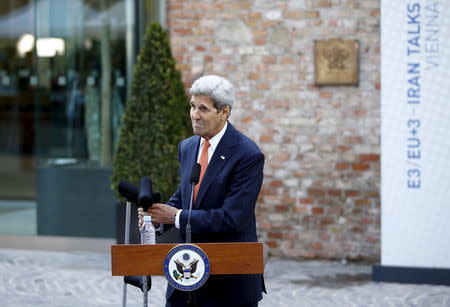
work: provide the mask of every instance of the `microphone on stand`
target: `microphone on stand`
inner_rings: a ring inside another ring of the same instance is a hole
[[[122,180],[118,185],[118,191],[121,196],[125,198],[128,202],[132,202],[133,203],[138,204],[138,188],[134,185],[128,181]]]
[[[145,176],[140,179],[140,181],[138,191],[138,203],[140,207],[142,207],[145,212],[155,203],[158,203],[160,200],[160,193],[158,192],[153,192],[152,184],[152,180],[149,177]]]
[[[192,168],[190,177],[191,189],[190,201],[189,206],[188,219],[186,227],[186,243],[192,243],[190,219],[193,203],[194,186],[198,183],[200,175],[201,170],[201,166],[199,163],[195,163]]]

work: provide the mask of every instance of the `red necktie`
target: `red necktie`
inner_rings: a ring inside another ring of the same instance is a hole
[[[207,168],[208,164],[208,149],[210,146],[210,144],[206,139],[203,144],[203,145],[200,157],[199,162],[201,166],[201,170],[198,184],[194,186],[194,202],[195,202],[202,180]]]

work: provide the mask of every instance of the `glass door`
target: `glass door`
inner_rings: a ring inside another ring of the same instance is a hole
[[[35,191],[35,184],[34,167],[36,163],[34,156],[34,150],[33,146],[35,137],[33,92],[28,81],[32,71],[33,59],[31,51],[33,43],[31,39],[34,31],[33,16],[33,5],[32,0],[15,1],[7,0],[0,2],[0,198],[13,199],[20,195],[21,199],[30,199],[34,197]]]
[[[37,133],[35,148],[42,162],[58,165],[74,163],[95,163],[105,165],[110,165],[113,146],[116,141],[126,93],[125,82],[126,41],[125,40],[125,0],[43,0],[36,3],[36,47],[35,58],[36,126]]]
[[[1,0],[0,5],[0,234],[36,234],[37,225],[36,200],[38,182],[36,173],[39,167],[71,165],[77,167],[110,166],[113,150],[118,138],[118,132],[134,61],[148,22],[164,22],[165,0]]]

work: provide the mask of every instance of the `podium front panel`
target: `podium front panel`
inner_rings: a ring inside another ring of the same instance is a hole
[[[249,243],[212,243],[194,244],[201,248],[207,255],[211,264],[211,274],[262,274],[264,270],[263,253],[263,244],[251,242]],[[129,245],[112,245],[111,249],[112,271],[112,276],[139,275],[164,275],[164,260],[169,251],[178,244],[170,244],[138,245],[133,244]]]

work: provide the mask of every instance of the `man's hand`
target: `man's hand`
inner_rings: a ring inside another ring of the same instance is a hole
[[[178,212],[178,209],[174,207],[164,204],[159,203],[155,203],[148,209],[147,213],[151,216],[152,216],[152,222],[157,223],[170,224],[174,224],[175,222],[176,213]]]

